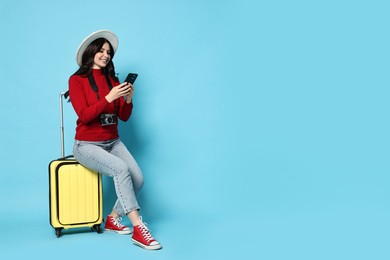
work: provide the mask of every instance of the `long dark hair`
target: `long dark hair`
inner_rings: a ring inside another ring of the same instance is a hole
[[[100,51],[104,44],[107,43],[109,44],[111,52],[110,55],[111,57],[109,63],[102,69],[103,73],[109,76],[114,79],[114,80],[119,81],[119,80],[116,76],[114,64],[113,64],[112,60],[114,56],[114,52],[113,48],[111,44],[107,39],[103,38],[99,38],[95,40],[94,40],[86,49],[83,54],[82,59],[82,63],[80,67],[73,75],[79,75],[87,77],[91,72],[93,67],[95,54]],[[69,97],[69,89],[64,95],[65,99]],[[67,101],[70,102],[70,99]]]
[[[87,76],[90,72],[91,73],[94,62],[94,58],[96,53],[99,52],[105,43],[108,43],[110,47],[111,53],[110,52],[111,57],[109,63],[102,70],[104,74],[108,75],[115,80],[118,81],[117,76],[116,78],[115,68],[113,63],[112,60],[114,56],[114,52],[113,48],[111,44],[107,39],[103,38],[99,38],[95,40],[86,48],[86,49],[83,54],[82,59],[82,63],[80,67],[73,75],[83,75]]]

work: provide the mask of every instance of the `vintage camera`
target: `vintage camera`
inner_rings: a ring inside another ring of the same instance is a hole
[[[115,125],[117,122],[117,118],[115,114],[101,114],[100,119],[101,125],[104,126],[111,125]]]

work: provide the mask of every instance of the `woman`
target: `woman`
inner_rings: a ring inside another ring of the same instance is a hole
[[[79,163],[92,170],[113,177],[117,199],[112,211],[107,218],[104,229],[122,234],[132,234],[132,229],[121,224],[121,216],[127,215],[133,226],[133,232],[132,239],[135,244],[143,248],[153,250],[162,248],[160,244],[153,238],[139,214],[140,208],[137,201],[137,197],[143,185],[143,175],[135,160],[119,138],[118,131],[118,120],[127,121],[130,117],[133,107],[132,98],[134,91],[132,84],[125,82],[121,84],[115,75],[114,65],[112,59],[118,46],[118,39],[113,32],[106,30],[100,30],[86,37],[80,45],[76,53],[76,59],[80,68],[69,78],[69,96],[74,109],[78,117],[73,154]]]

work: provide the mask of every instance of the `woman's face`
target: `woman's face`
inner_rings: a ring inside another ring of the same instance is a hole
[[[93,69],[101,69],[105,67],[109,62],[111,58],[111,52],[109,44],[107,43],[108,42],[104,43],[101,49],[95,54],[94,59]]]

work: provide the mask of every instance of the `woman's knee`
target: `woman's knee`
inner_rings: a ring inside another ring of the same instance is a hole
[[[138,194],[140,192],[144,184],[144,178],[142,174],[142,173],[138,172],[140,173],[133,174],[135,173],[132,174],[132,178],[135,191]]]
[[[116,163],[116,164],[112,166],[113,171],[113,175],[118,176],[116,177],[123,178],[130,177],[130,173],[129,169],[125,163]]]

